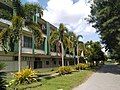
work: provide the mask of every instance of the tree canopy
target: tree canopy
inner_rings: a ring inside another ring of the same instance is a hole
[[[118,54],[119,57],[120,55],[119,51],[120,49],[120,0],[94,0],[92,5],[91,6],[91,15],[88,17],[90,17],[89,22],[92,23],[94,28],[96,28],[97,32],[101,37],[103,45],[104,44],[105,44],[106,50],[107,50],[112,53],[114,52],[114,53]]]

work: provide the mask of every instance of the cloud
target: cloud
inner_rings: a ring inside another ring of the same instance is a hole
[[[85,2],[87,0],[50,0],[49,2],[48,0],[47,6],[45,11],[44,9],[44,14],[42,18],[48,21],[54,25],[57,26],[61,23],[64,23],[69,30],[75,32],[77,35],[82,34],[85,39],[87,34],[88,35],[91,34],[89,35],[95,34],[95,30],[96,29],[92,28],[92,26],[87,23],[89,22],[86,22],[85,18],[87,18],[90,13],[90,5]]]

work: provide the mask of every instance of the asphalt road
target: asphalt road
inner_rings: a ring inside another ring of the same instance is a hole
[[[120,90],[120,66],[116,65],[104,65],[101,69],[92,75],[86,82],[81,85],[79,85],[79,86],[74,88],[73,90]]]

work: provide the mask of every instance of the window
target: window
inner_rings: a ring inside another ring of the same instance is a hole
[[[31,57],[23,57],[23,59],[24,61],[31,60]]]
[[[32,48],[32,38],[30,37],[24,36],[24,47],[31,48]]]
[[[15,56],[14,59],[14,61],[18,61],[18,56]]]
[[[56,65],[56,61],[54,59],[54,65]]]
[[[47,34],[47,30],[46,25],[43,24],[41,25],[42,31],[44,34]]]
[[[46,61],[46,65],[49,65],[49,61]]]
[[[40,49],[43,50],[44,50],[45,43],[45,39],[46,39],[45,37],[42,43],[41,42]]]

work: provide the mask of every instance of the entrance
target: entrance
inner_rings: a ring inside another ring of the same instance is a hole
[[[34,65],[34,69],[41,68],[42,68],[42,60],[41,62],[40,58],[35,58]]]

